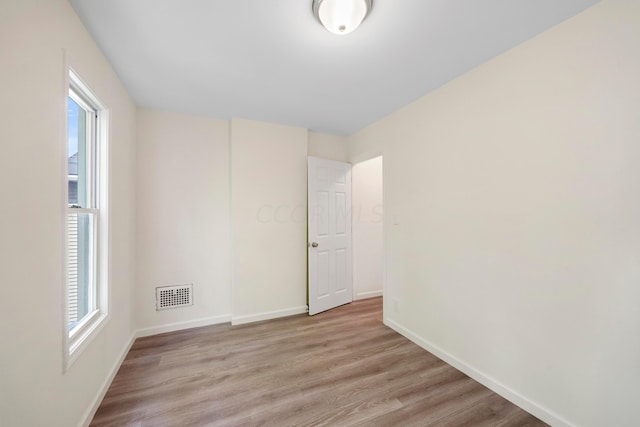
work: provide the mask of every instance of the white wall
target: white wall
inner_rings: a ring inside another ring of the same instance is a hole
[[[360,299],[381,296],[383,291],[383,174],[383,160],[381,156],[353,165],[352,170],[352,184],[353,260],[353,277],[354,299]]]
[[[231,310],[230,268],[229,135],[229,121],[141,109],[138,111],[137,202],[137,284],[136,301],[137,325],[145,335],[178,328],[229,321]],[[162,311],[155,310],[155,286],[193,284],[194,306]]]
[[[232,119],[231,126],[232,250],[232,275],[233,323],[240,323],[291,314],[301,313],[306,310],[306,255],[307,130],[305,129],[239,119]]]
[[[0,158],[0,286],[3,303],[0,312],[0,424],[10,426],[74,426],[83,421],[124,350],[128,348],[132,332],[132,293],[134,278],[134,216],[135,108],[117,77],[65,0],[12,0],[0,2],[0,105],[2,154]],[[67,50],[70,62],[110,110],[110,281],[110,317],[106,325],[72,365],[67,373],[63,375],[63,232],[65,221],[64,179],[63,170],[66,137],[63,131],[66,118],[64,78],[63,49]]]
[[[640,185],[640,109],[640,1],[607,0],[478,68],[351,137],[351,159],[359,157],[365,151],[380,150],[384,153],[386,274],[384,321],[553,424],[637,426],[637,392],[640,381]]]
[[[315,157],[343,162],[347,162],[348,158],[348,150],[347,137],[309,131],[308,136],[308,155]]]

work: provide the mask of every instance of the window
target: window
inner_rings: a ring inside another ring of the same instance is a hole
[[[65,335],[67,367],[75,358],[80,350],[97,331],[107,316],[107,286],[106,213],[106,117],[106,111],[94,95],[74,73],[70,71],[67,118],[67,211],[66,234],[67,262]]]

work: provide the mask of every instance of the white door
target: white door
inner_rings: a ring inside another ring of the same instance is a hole
[[[351,164],[310,157],[308,161],[308,252],[309,314],[312,315],[353,301],[351,238]]]

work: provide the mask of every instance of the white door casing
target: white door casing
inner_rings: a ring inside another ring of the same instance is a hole
[[[310,157],[308,161],[308,268],[309,314],[313,315],[353,301],[351,229],[351,164]]]

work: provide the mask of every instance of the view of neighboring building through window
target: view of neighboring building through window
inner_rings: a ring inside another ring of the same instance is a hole
[[[68,100],[67,123],[68,132],[67,139],[68,190],[67,211],[67,322],[66,327],[69,334],[68,350],[70,355],[74,353],[82,343],[106,317],[105,283],[101,279],[100,270],[105,268],[106,258],[99,253],[101,234],[104,225],[99,180],[106,179],[100,168],[101,163],[100,154],[106,151],[100,146],[107,141],[100,141],[101,107],[93,95],[72,72],[71,74]]]
[[[95,309],[94,293],[94,271],[96,250],[92,224],[95,220],[95,213],[84,211],[96,207],[91,203],[91,193],[94,188],[90,165],[93,163],[91,153],[96,151],[91,146],[95,141],[95,126],[91,126],[92,119],[96,114],[95,110],[89,109],[87,105],[81,107],[79,97],[72,89],[68,101],[69,108],[68,115],[68,187],[69,191],[68,238],[68,297],[69,329],[71,330],[88,314]]]

